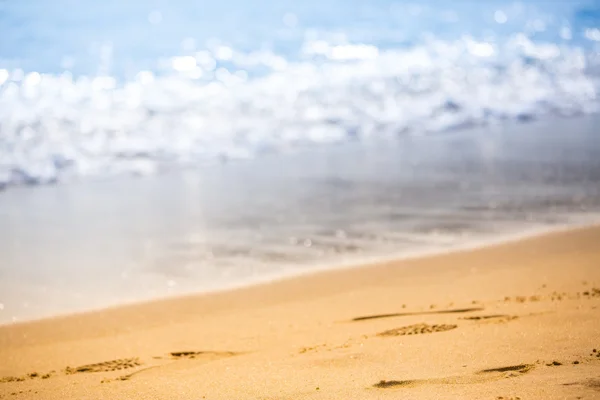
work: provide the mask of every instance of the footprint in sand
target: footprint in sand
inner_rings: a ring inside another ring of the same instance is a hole
[[[432,325],[421,323],[388,330],[379,333],[375,336],[384,337],[399,336],[434,333],[448,331],[458,327],[454,324],[438,324]],[[471,312],[482,311],[485,309],[479,307],[475,308],[449,309],[415,312],[409,312],[385,314],[380,314],[356,317],[351,320],[351,322],[363,321],[376,319],[407,316],[411,316],[439,314],[466,313]],[[323,344],[310,347],[304,347],[299,350],[299,354],[320,350],[324,348],[329,351],[341,348],[349,348],[353,344],[348,342],[340,346],[332,347]],[[362,339],[367,339],[369,335],[363,335]]]
[[[516,365],[482,370],[472,375],[466,376],[457,376],[441,378],[406,380],[383,380],[373,385],[374,388],[381,389],[411,387],[428,384],[432,385],[451,384],[472,384],[481,383],[506,378],[515,377],[533,370],[534,366],[530,364],[519,364]]]
[[[411,335],[432,333],[448,331],[457,328],[457,325],[450,324],[428,325],[430,324],[421,323],[402,327],[393,329],[378,333],[377,336],[385,337],[388,336],[398,336]]]
[[[442,324],[430,325],[425,323],[421,323],[388,330],[379,333],[375,336],[383,337],[387,337],[411,335],[424,334],[448,331],[457,328],[457,325],[451,324]],[[323,350],[328,351],[332,351],[340,349],[346,349],[351,347],[355,344],[360,343],[360,341],[356,342],[350,340],[341,345],[335,346],[329,346],[325,344],[322,344],[314,346],[301,348],[298,352],[300,354],[311,352],[317,352]],[[366,339],[370,336],[363,335],[362,339]]]
[[[180,360],[184,359],[193,360],[211,361],[241,354],[241,353],[226,351],[221,352],[219,351],[178,351],[169,353],[170,357],[170,360]],[[134,376],[151,369],[166,366],[174,361],[169,362],[169,358],[153,357],[154,360],[159,360],[154,362],[155,364],[131,373],[117,377],[115,380],[120,381],[130,380]],[[111,381],[110,379],[106,379],[101,382],[106,383]]]
[[[483,311],[485,308],[478,307],[476,308],[452,309],[430,311],[414,312],[407,312],[384,314],[380,314],[364,316],[356,317],[351,320],[353,322],[363,321],[368,320],[394,317],[413,316],[425,315],[440,314],[465,313],[470,312]]]
[[[141,364],[138,358],[130,358],[126,359],[120,359],[114,360],[98,363],[85,365],[73,368],[69,367],[65,367],[65,374],[85,373],[104,372],[108,372],[127,369],[134,368],[141,365]]]
[[[210,361],[218,359],[237,355],[242,353],[226,351],[222,352],[216,351],[179,351],[169,353],[170,358],[154,357],[149,366],[118,377],[114,380],[127,380],[136,375],[142,372],[150,369],[164,366],[173,360],[186,359],[201,359],[205,361]],[[74,367],[67,366],[63,371],[66,375],[85,373],[110,372],[138,368],[144,364],[137,358],[127,358],[125,359],[119,359]],[[29,374],[25,376],[17,377],[9,376],[0,378],[0,383],[21,382],[30,379],[46,379],[52,377],[56,371],[51,371],[50,373],[42,374],[35,372]],[[102,383],[112,381],[109,379],[104,379]]]
[[[126,359],[120,359],[74,367],[67,366],[64,370],[64,374],[69,375],[81,373],[111,372],[135,368],[142,365],[142,364],[138,358],[128,358]],[[34,372],[22,377],[6,377],[0,378],[0,383],[17,382],[21,382],[30,379],[47,379],[55,375],[55,371],[48,372],[50,373],[41,374]]]
[[[0,379],[0,383],[19,382],[20,382],[31,379],[36,379],[38,378],[43,379],[47,379],[51,377],[55,372],[56,371],[51,371],[50,373],[42,374],[35,372],[30,373],[24,376],[17,377],[13,376],[9,376],[1,377]]]

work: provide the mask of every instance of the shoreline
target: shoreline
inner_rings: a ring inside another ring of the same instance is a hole
[[[409,398],[498,398],[592,399],[600,386],[600,326],[600,254],[597,248],[600,238],[600,225],[544,234],[493,246],[348,269],[328,271],[224,292],[174,298],[0,327],[0,398],[89,399],[103,398],[160,399],[202,398],[221,399],[241,398],[298,399],[344,398],[351,399]]]
[[[509,127],[479,128],[445,135],[417,138],[404,136],[393,144],[382,141],[365,146],[361,143],[284,155],[271,154],[244,167],[232,164],[206,172],[175,173],[149,179],[114,179],[99,184],[65,185],[0,196],[0,206],[5,212],[0,218],[0,247],[3,255],[0,271],[4,308],[0,313],[0,324],[9,324],[200,293],[215,293],[309,274],[480,247],[530,235],[597,220],[599,194],[593,172],[600,168],[598,140],[593,129],[595,118],[559,123],[542,122]],[[315,243],[307,247],[300,241],[313,238]],[[595,212],[586,217],[580,210]]]
[[[183,300],[197,296],[212,296],[267,285],[276,285],[281,282],[315,276],[323,273],[336,272],[359,269],[367,269],[378,265],[396,262],[402,262],[490,248],[538,237],[588,228],[600,227],[600,214],[588,214],[592,221],[582,222],[574,222],[553,226],[545,225],[518,232],[506,232],[481,239],[474,239],[467,242],[439,248],[432,245],[426,248],[382,256],[351,257],[353,260],[321,263],[313,263],[310,268],[294,271],[284,271],[260,277],[256,279],[212,289],[180,293],[137,300],[71,312],[58,313],[37,318],[25,319],[9,322],[0,322],[0,328],[33,323],[49,320],[67,318],[113,310],[125,307],[133,307],[165,301],[172,301]]]

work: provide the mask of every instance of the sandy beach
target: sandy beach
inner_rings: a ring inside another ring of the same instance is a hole
[[[30,0],[0,2],[0,400],[107,400],[486,399],[495,400],[600,399],[600,0],[459,1],[339,0],[278,1],[107,0],[99,2]]]
[[[591,227],[544,235],[480,249],[315,274],[226,292],[169,299],[0,327],[0,399],[366,399],[399,398],[428,399],[591,399],[600,397],[600,227]]]

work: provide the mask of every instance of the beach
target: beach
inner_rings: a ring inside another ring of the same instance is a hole
[[[377,2],[326,0],[259,2],[170,0],[81,2],[0,2],[0,350],[0,399],[492,399],[600,399],[600,3],[587,0],[560,2],[547,0],[458,2],[382,0]]]
[[[600,250],[600,227],[594,226],[546,234],[482,248],[323,272],[223,292],[172,298],[10,325],[0,326],[0,398],[81,399],[232,399],[314,399],[323,398],[358,399],[402,398],[511,399],[591,399],[600,397]]]

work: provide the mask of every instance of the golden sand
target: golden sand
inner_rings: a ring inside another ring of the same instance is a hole
[[[386,399],[600,399],[600,227],[593,227],[555,233],[486,248],[322,273],[227,292],[156,301],[75,315],[0,327],[0,399]]]

